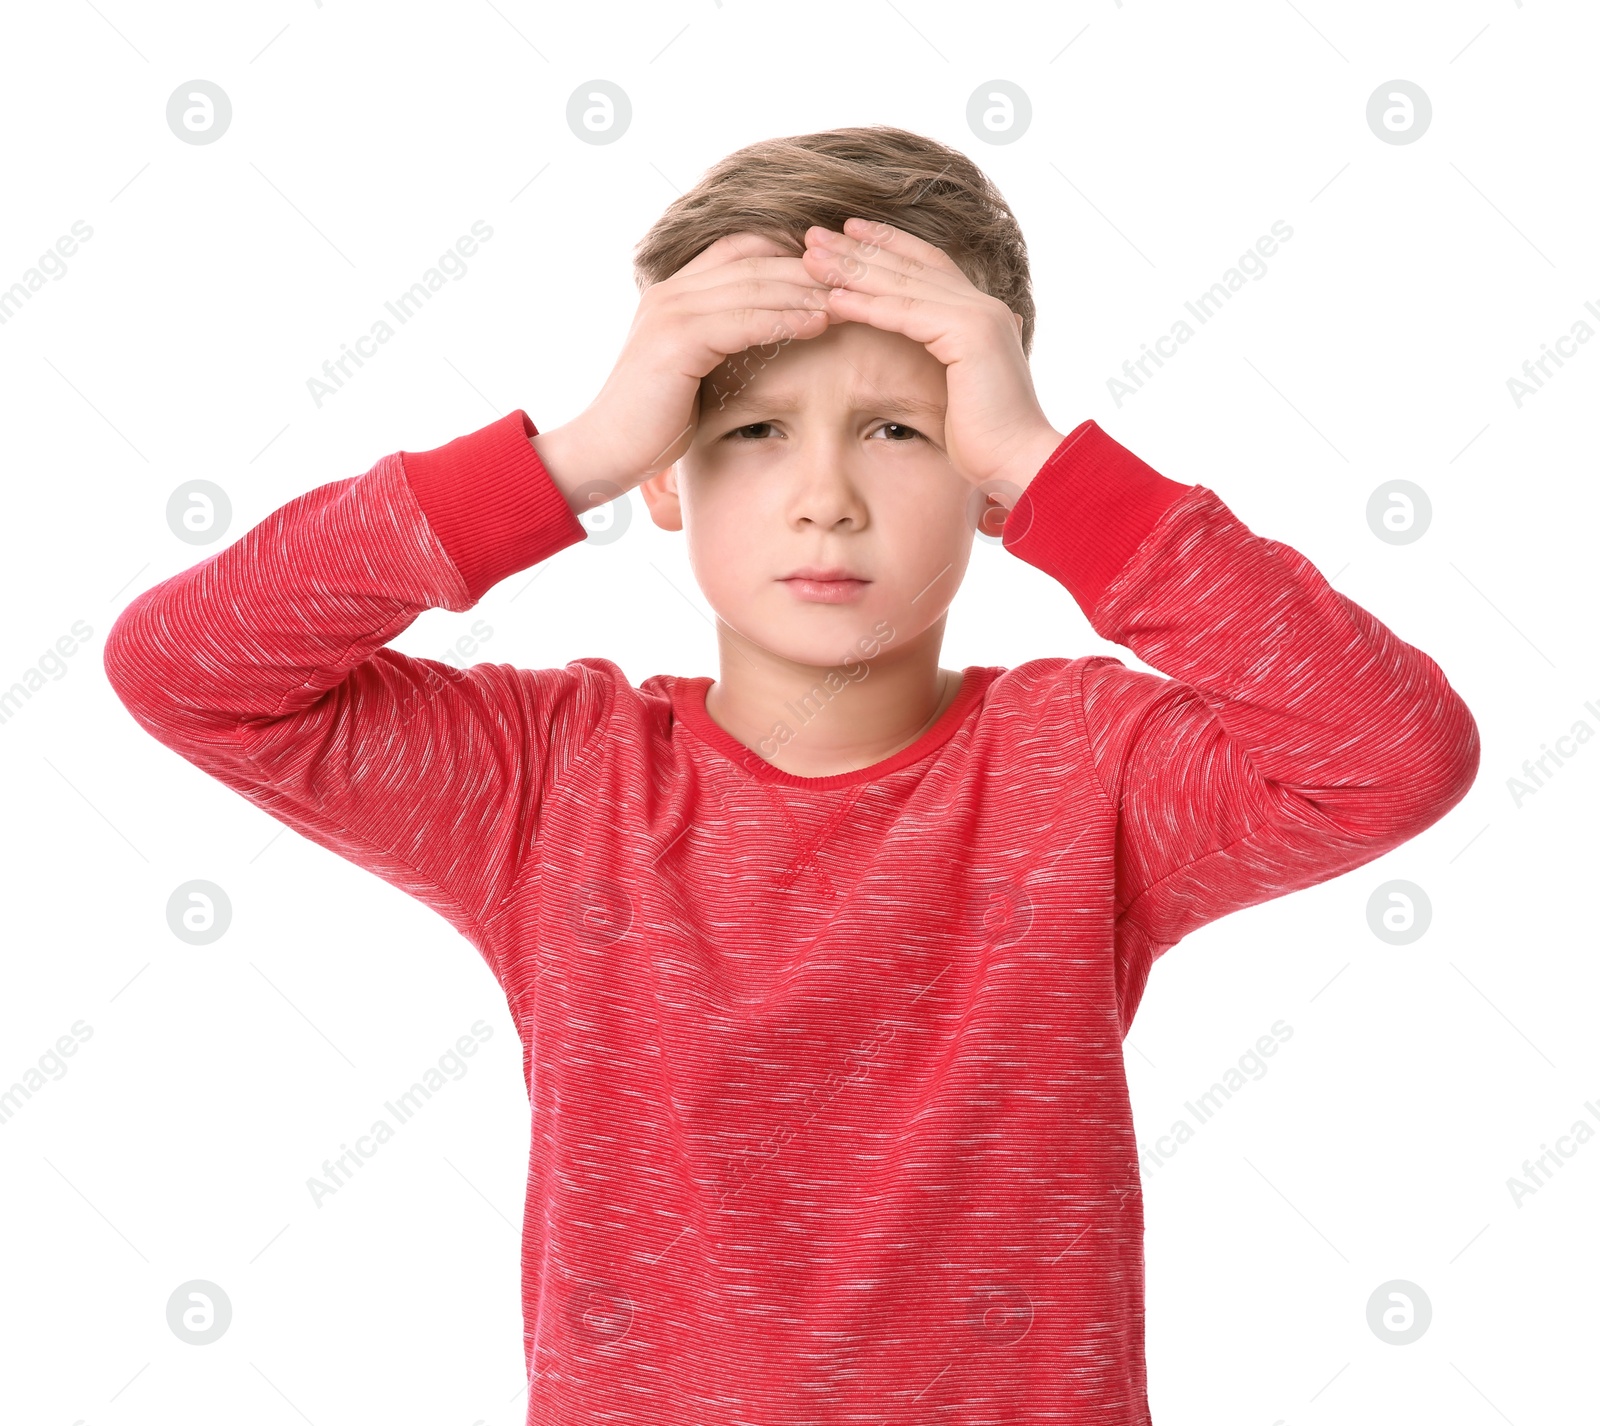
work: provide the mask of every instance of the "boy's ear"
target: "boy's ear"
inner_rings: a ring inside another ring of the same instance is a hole
[[[640,483],[639,488],[643,495],[653,522],[660,528],[670,531],[680,531],[684,528],[678,486],[678,462]]]

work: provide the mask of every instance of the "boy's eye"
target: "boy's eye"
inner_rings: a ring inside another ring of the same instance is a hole
[[[887,422],[878,428],[874,435],[891,431],[902,433],[886,438],[896,443],[920,437],[920,433],[904,423]],[[763,439],[762,436],[749,434],[771,428],[772,422],[756,422],[735,428],[727,434],[729,439]]]

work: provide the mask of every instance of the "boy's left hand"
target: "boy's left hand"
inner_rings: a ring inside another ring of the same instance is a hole
[[[842,233],[815,225],[806,231],[805,267],[833,287],[827,303],[836,316],[896,332],[924,345],[946,368],[947,392],[944,438],[946,454],[958,473],[978,487],[996,481],[991,497],[1008,508],[1064,438],[1046,418],[1037,399],[1020,336],[1020,320],[1003,302],[978,290],[942,249],[887,223],[850,218]]]

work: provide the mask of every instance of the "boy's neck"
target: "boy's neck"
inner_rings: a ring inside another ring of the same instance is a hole
[[[939,654],[945,620],[941,618],[911,645],[847,665],[829,667],[798,664],[761,649],[718,622],[721,677],[706,691],[706,713],[720,728],[778,769],[801,777],[825,777],[869,767],[911,744],[931,727],[959,692],[961,673],[939,668]]]

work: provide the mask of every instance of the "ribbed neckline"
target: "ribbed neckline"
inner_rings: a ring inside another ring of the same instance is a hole
[[[706,695],[715,680],[706,676],[674,679],[671,700],[677,715],[705,744],[761,780],[789,786],[817,789],[837,788],[877,780],[921,759],[948,740],[999,670],[983,666],[966,666],[957,694],[933,724],[912,743],[876,763],[850,771],[817,777],[800,776],[772,765],[717,724],[706,710]]]

